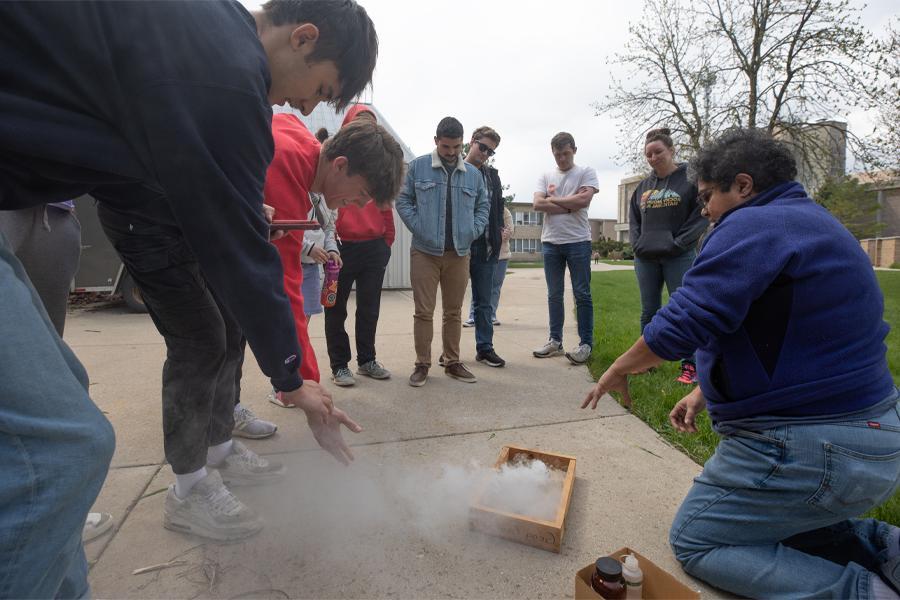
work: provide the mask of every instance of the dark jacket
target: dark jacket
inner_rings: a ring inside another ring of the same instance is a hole
[[[695,262],[669,301],[643,330],[644,340],[655,354],[667,360],[690,357],[696,350],[698,376],[711,418],[718,424],[767,416],[798,417],[837,415],[868,409],[888,397],[895,387],[886,360],[884,341],[890,327],[883,320],[883,296],[868,259],[857,240],[828,211],[810,199],[800,183],[790,182],[770,188],[724,215],[707,237]]]
[[[504,203],[501,182],[497,168],[489,166],[483,166],[481,171],[485,178],[486,187],[488,191],[490,205],[489,220],[484,232],[473,244],[483,246],[486,242],[490,248],[490,254],[484,253],[486,260],[498,260],[502,242],[501,233],[504,223]]]
[[[632,195],[630,202],[630,241],[636,257],[648,259],[668,258],[680,255],[696,247],[696,243],[709,224],[700,213],[701,208],[697,202],[697,186],[687,179],[686,164],[681,164],[671,175],[661,179],[654,174],[642,181]]]
[[[293,390],[302,383],[297,372],[300,356],[291,308],[283,288],[281,262],[276,248],[268,242],[268,229],[262,210],[264,179],[274,151],[271,130],[272,111],[268,98],[270,75],[253,17],[237,2],[0,2],[0,147],[0,209],[12,209],[68,199],[90,192],[105,209],[136,219],[135,224],[164,233],[180,253],[185,245],[196,258],[208,283],[239,323],[261,367],[279,390]]]

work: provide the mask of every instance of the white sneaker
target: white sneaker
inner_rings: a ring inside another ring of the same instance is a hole
[[[474,319],[469,318],[471,319],[468,319],[462,323],[462,326],[466,328],[470,328],[475,326],[475,323]]]
[[[239,403],[235,408],[234,413],[234,422],[233,435],[251,439],[260,439],[272,436],[277,430],[277,425],[259,418],[255,414],[251,409]]]
[[[83,529],[82,540],[84,544],[97,538],[109,530],[113,524],[112,516],[108,513],[90,512],[87,516]]]
[[[558,341],[551,338],[543,346],[533,350],[533,356],[540,358],[544,358],[556,356],[563,353],[561,342]]]
[[[242,503],[226,488],[218,471],[210,470],[207,476],[195,485],[184,499],[179,499],[175,493],[175,484],[169,486],[164,507],[164,527],[171,530],[194,534],[203,537],[218,540],[235,540],[250,536],[260,531],[264,524],[255,512]]]
[[[207,465],[207,468],[217,470],[224,482],[233,487],[273,483],[282,480],[287,469],[280,463],[261,457],[236,440],[233,440],[231,452],[220,465]]]
[[[573,364],[579,365],[585,363],[589,358],[591,354],[591,346],[585,344],[581,344],[565,354],[566,358]]]

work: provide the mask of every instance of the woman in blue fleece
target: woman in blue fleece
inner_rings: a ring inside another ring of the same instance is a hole
[[[895,598],[900,580],[900,529],[876,520],[855,518],[890,498],[900,482],[900,396],[887,367],[882,294],[867,258],[851,234],[795,182],[796,164],[786,147],[759,130],[736,129],[702,149],[691,165],[705,214],[715,225],[682,285],[646,327],[641,338],[604,373],[581,407],[594,406],[603,394],[614,390],[630,406],[626,377],[662,363],[696,354],[700,386],[677,403],[669,419],[679,431],[695,432],[694,416],[706,408],[722,440],[676,514],[669,536],[673,550],[687,573],[739,595],[768,598]]]

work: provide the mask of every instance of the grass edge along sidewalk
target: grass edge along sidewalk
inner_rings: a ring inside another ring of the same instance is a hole
[[[595,309],[595,345],[588,365],[595,379],[623,352],[639,337],[640,298],[634,271],[593,272],[591,285]],[[668,442],[702,465],[712,455],[719,440],[705,412],[697,418],[699,433],[691,435],[678,433],[669,425],[668,414],[675,403],[689,391],[690,387],[674,381],[679,372],[679,363],[665,363],[654,372],[630,378],[630,391],[633,402],[633,414],[644,421]],[[876,271],[885,300],[884,318],[892,328],[885,342],[888,347],[888,361],[895,383],[900,383],[900,272]],[[889,500],[866,515],[900,526],[900,491]]]

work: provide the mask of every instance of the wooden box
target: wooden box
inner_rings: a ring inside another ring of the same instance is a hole
[[[543,520],[495,509],[483,504],[487,481],[470,508],[470,528],[489,534],[554,552],[560,552],[561,541],[564,534],[566,518],[574,486],[576,461],[575,457],[513,446],[504,446],[494,466],[497,471],[504,464],[512,461],[523,454],[526,459],[539,459],[548,466],[563,471],[564,475],[559,503],[553,520]]]

